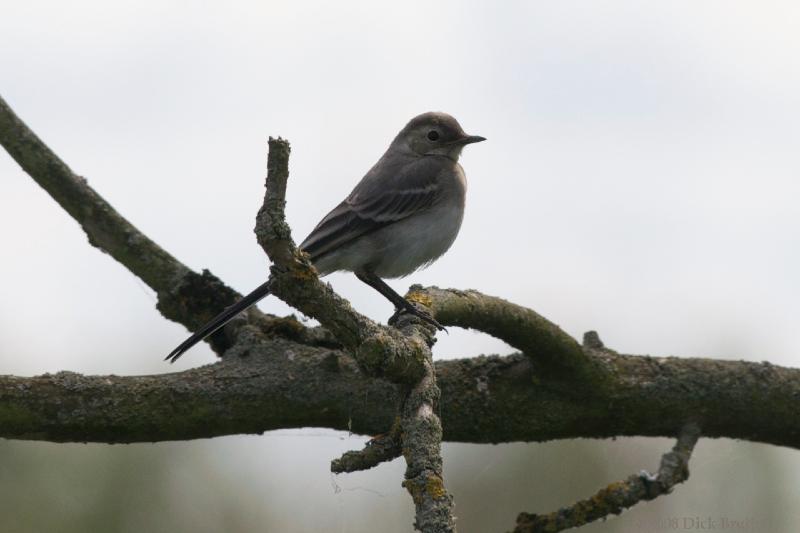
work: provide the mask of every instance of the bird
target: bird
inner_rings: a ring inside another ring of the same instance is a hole
[[[426,112],[411,119],[393,140],[384,154],[364,176],[348,196],[325,216],[298,247],[305,252],[321,277],[337,271],[351,271],[360,280],[379,292],[395,306],[397,313],[408,312],[440,329],[444,329],[436,320],[394,291],[383,279],[404,277],[431,264],[449,249],[458,235],[463,219],[467,186],[465,173],[458,161],[464,146],[486,140],[480,136],[467,134],[453,116],[443,112]],[[233,318],[269,294],[269,280],[237,302],[225,309],[173,350],[165,359],[173,363],[190,348],[218,330]]]

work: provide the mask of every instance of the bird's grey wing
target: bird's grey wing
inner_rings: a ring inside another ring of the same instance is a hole
[[[299,247],[311,255],[312,261],[358,238],[411,216],[434,205],[441,195],[441,188],[436,177],[445,169],[445,163],[438,157],[423,157],[403,166],[390,176],[372,176],[373,169],[356,187],[350,195],[327,215],[315,228]]]

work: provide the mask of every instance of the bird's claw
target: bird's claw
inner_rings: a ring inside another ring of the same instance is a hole
[[[449,334],[446,328],[443,326],[434,318],[428,313],[418,308],[413,303],[409,302],[401,308],[397,308],[395,312],[389,320],[389,324],[393,324],[397,320],[402,313],[408,313],[434,326],[438,330]]]

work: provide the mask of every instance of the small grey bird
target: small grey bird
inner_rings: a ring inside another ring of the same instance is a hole
[[[458,160],[464,145],[486,140],[485,138],[466,134],[455,118],[445,113],[429,112],[415,117],[400,131],[384,154],[355,187],[349,196],[329,213],[299,246],[308,255],[321,277],[336,271],[351,271],[362,281],[375,289],[392,302],[398,312],[408,312],[442,329],[439,323],[396,292],[380,278],[403,277],[432,263],[448,250],[458,234],[463,218],[466,188],[465,174]],[[265,282],[241,300],[223,311],[171,352],[165,359],[174,362],[187,350],[222,327],[235,316],[269,294],[269,283]]]

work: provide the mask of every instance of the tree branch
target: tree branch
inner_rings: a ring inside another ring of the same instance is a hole
[[[291,147],[286,140],[269,138],[268,170],[264,202],[257,215],[255,231],[259,242],[273,263],[271,279],[271,289],[274,294],[307,315],[316,318],[348,348],[355,350],[365,341],[366,335],[377,329],[376,325],[366,317],[354,311],[347,301],[339,296],[327,285],[320,282],[313,266],[295,246],[284,214],[286,186],[289,175],[288,162]]]
[[[611,484],[588,499],[580,501],[569,507],[544,515],[520,513],[514,533],[556,533],[563,530],[578,527],[611,515],[618,515],[623,511],[642,501],[648,501],[671,492],[674,486],[687,480],[689,476],[688,463],[695,445],[700,435],[700,428],[695,424],[691,423],[683,428],[673,449],[662,456],[660,467],[656,476],[644,471],[636,475],[629,476],[626,480]]]
[[[155,291],[158,298],[158,309],[162,315],[193,330],[199,327],[223,309],[238,300],[241,296],[208,271],[196,273],[180,262],[135,227],[89,186],[86,179],[76,174],[18,117],[0,96],[0,143],[17,163],[74,219],[81,225],[91,245],[110,255]],[[306,336],[305,327],[298,322],[265,315],[253,309],[248,317],[267,331],[281,333],[289,331],[296,339]],[[231,345],[236,331],[243,321],[235,321],[226,332],[218,332],[209,339],[214,350],[220,354]]]
[[[414,285],[409,289],[408,298],[429,308],[438,321],[444,325],[478,330],[502,340],[533,358],[542,372],[569,375],[594,387],[599,387],[607,381],[606,370],[601,361],[588,355],[577,341],[563,331],[556,325],[532,310],[496,297],[485,295],[473,290],[444,289]]]
[[[178,373],[149,376],[86,376],[68,373],[30,377],[0,376],[0,437],[58,442],[148,442],[191,439],[301,427],[323,427],[366,435],[383,434],[394,422],[405,393],[400,388],[381,379],[365,377],[350,354],[280,339],[268,339],[255,327],[243,327],[239,342],[220,363]],[[613,368],[623,386],[618,392],[586,401],[569,381],[538,381],[531,361],[521,353],[503,357],[494,356],[436,362],[436,374],[442,394],[437,410],[446,422],[442,439],[453,442],[490,443],[621,436],[671,437],[689,420],[698,420],[706,437],[723,437],[800,448],[800,420],[796,415],[800,393],[800,371],[761,363],[673,358],[659,359],[623,355]]]
[[[442,426],[435,409],[440,399],[440,390],[436,382],[436,375],[430,354],[425,363],[425,375],[406,397],[401,413],[401,419],[403,451],[407,464],[403,485],[411,495],[416,507],[415,527],[422,532],[442,533],[455,531],[455,524],[452,512],[454,503],[453,498],[446,490],[443,475],[443,465],[441,456]]]

